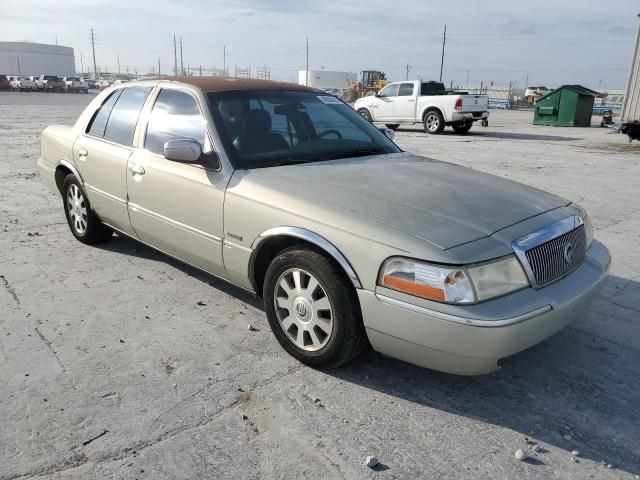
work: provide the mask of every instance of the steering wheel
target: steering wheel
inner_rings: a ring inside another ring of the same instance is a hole
[[[318,134],[318,137],[322,138],[323,137],[327,135],[333,134],[337,136],[339,138],[338,139],[342,140],[343,138],[342,134],[337,130],[335,129],[328,129],[330,130],[326,130]]]

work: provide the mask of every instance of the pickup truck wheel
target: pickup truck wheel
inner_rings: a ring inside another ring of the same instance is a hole
[[[386,124],[386,127],[394,131],[396,131],[398,129],[400,125],[398,124]]]
[[[423,123],[425,131],[430,134],[439,134],[443,131],[445,126],[443,117],[441,113],[437,110],[430,110],[425,114]]]
[[[63,202],[64,211],[70,228],[72,233],[76,239],[86,244],[95,244],[109,239],[113,233],[112,229],[103,224],[97,216],[92,210],[87,197],[78,180],[74,175],[70,174],[65,179],[62,190]]]
[[[472,127],[473,126],[473,122],[460,122],[452,124],[452,127],[455,132],[459,134],[464,134],[468,132]]]
[[[326,256],[316,251],[295,246],[284,250],[272,261],[266,273],[263,291],[264,305],[271,328],[281,346],[292,356],[302,362],[317,367],[337,367],[349,361],[359,354],[367,343],[356,294],[352,284],[336,264]]]
[[[372,117],[369,111],[365,109],[362,109],[358,110],[358,112],[361,116],[367,120],[367,121],[372,122]]]

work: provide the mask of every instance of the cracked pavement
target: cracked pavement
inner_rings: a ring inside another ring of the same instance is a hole
[[[531,126],[529,113],[492,111],[490,128],[474,127],[469,135],[427,136],[417,128],[399,130],[395,140],[404,149],[521,181],[577,201],[590,210],[598,238],[610,247],[614,261],[610,278],[588,314],[548,341],[502,362],[503,370],[492,375],[469,378],[436,373],[368,352],[351,365],[335,371],[313,370],[288,357],[274,340],[258,299],[133,241],[119,237],[93,248],[75,242],[66,225],[60,199],[46,190],[35,173],[40,131],[51,123],[72,123],[93,95],[0,93],[0,480],[27,478],[67,479],[194,478],[433,478],[556,479],[579,478],[635,479],[640,472],[640,250],[636,246],[640,237],[640,145],[606,129],[575,129]],[[366,455],[376,455],[384,467],[375,472],[363,465]],[[513,458],[517,448],[527,449],[534,458],[524,463]],[[576,463],[570,459],[573,449],[581,451]]]

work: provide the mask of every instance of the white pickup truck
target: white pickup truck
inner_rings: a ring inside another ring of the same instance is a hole
[[[89,90],[88,84],[84,79],[77,77],[64,77],[63,79],[66,85],[66,90],[69,94],[69,92],[77,92],[75,93],[81,92],[88,93],[88,88]]]
[[[388,127],[395,130],[400,124],[413,124],[422,123],[426,132],[432,134],[439,134],[449,125],[458,133],[465,133],[469,131],[475,121],[481,120],[484,126],[488,125],[488,96],[482,95],[460,93],[447,91],[442,83],[434,82],[410,81],[389,83],[375,95],[366,96],[357,100],[354,105],[354,109],[370,122],[384,123]]]

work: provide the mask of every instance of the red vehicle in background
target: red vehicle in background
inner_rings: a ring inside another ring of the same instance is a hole
[[[11,85],[6,75],[0,75],[0,91],[8,91],[11,89]]]

